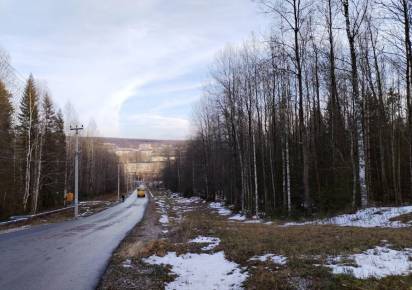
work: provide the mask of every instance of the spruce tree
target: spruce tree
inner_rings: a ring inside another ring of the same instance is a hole
[[[60,109],[54,119],[53,127],[54,125],[54,136],[56,169],[55,184],[55,197],[57,197],[58,204],[63,202],[64,189],[66,185],[65,174],[66,167],[65,161],[66,163],[66,137],[64,129],[64,117]]]
[[[0,219],[5,217],[16,208],[15,199],[14,181],[13,174],[14,170],[13,155],[13,146],[14,136],[12,126],[12,121],[13,107],[11,103],[11,95],[6,88],[5,84],[0,79],[0,161],[2,165],[0,168]]]
[[[47,208],[55,204],[54,191],[55,193],[55,183],[57,171],[56,166],[56,157],[55,139],[54,132],[56,116],[54,108],[50,97],[46,94],[43,99],[42,104],[42,117],[44,129],[43,128],[42,157],[42,171],[40,192],[39,203],[43,208]]]
[[[34,169],[32,165],[33,159],[34,144],[39,126],[38,98],[38,94],[33,76],[30,75],[25,88],[20,104],[18,118],[18,125],[16,129],[18,137],[19,153],[19,159],[23,160],[21,163],[21,176],[23,197],[22,204],[25,211],[32,191],[32,188]]]
[[[43,208],[49,208],[63,202],[65,178],[65,170],[66,146],[63,117],[61,111],[56,114],[54,106],[50,97],[46,94],[42,103],[42,118],[44,126],[43,134],[42,163],[42,182],[40,192],[40,203]]]

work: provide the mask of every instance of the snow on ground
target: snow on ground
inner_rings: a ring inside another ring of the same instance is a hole
[[[165,214],[161,215],[161,216],[159,220],[159,222],[163,224],[167,224],[169,223],[169,219],[167,215]]]
[[[122,267],[127,268],[131,268],[132,266],[131,260],[130,259],[126,259],[124,262],[123,260]]]
[[[177,203],[182,204],[189,204],[198,203],[202,201],[201,198],[197,197],[193,197],[187,198],[180,196],[177,194],[176,194],[172,196],[176,201]]]
[[[229,220],[242,222],[244,223],[255,224],[260,223],[264,223],[264,221],[260,219],[259,219],[255,216],[252,217],[252,219],[246,219],[248,218],[244,215],[239,213],[228,218]]]
[[[209,237],[199,236],[189,241],[191,243],[201,243],[210,244],[201,248],[203,249],[201,250],[206,251],[211,250],[218,246],[220,244],[221,240],[219,238],[213,237]]]
[[[160,200],[156,201],[156,203],[159,207],[161,210],[162,211],[163,211],[167,210],[167,206],[166,206],[164,201],[163,200]]]
[[[252,223],[250,224],[257,223],[263,223],[264,221],[260,219],[259,219],[255,216],[252,217],[252,219],[247,219],[247,218],[244,214],[240,213],[239,213],[232,215],[232,211],[225,206],[223,202],[211,202],[208,207],[217,210],[218,214],[222,216],[231,216],[227,218],[232,221],[236,221],[246,223]]]
[[[230,220],[245,221],[246,220],[246,216],[240,214],[236,214],[236,215],[229,217],[229,221]]]
[[[168,207],[163,199],[157,199],[156,202],[159,208],[158,212],[162,214],[160,218],[159,217],[159,222],[165,225],[169,223],[169,218],[167,214]]]
[[[251,261],[258,261],[265,262],[269,260],[275,264],[281,265],[285,265],[287,262],[287,257],[281,255],[269,254],[264,254],[266,255],[259,256],[255,256],[249,259]]]
[[[232,214],[232,211],[230,209],[226,208],[222,202],[211,202],[209,205],[210,208],[217,210],[218,214],[223,216],[227,216]]]
[[[253,224],[262,223],[262,220],[258,219],[253,219],[251,220],[247,220],[243,222],[246,223]]]
[[[221,290],[230,289],[242,289],[242,283],[249,277],[247,272],[242,272],[238,264],[225,259],[224,252],[219,252],[211,254],[201,253],[203,254],[198,254],[190,253],[179,256],[177,256],[175,252],[169,252],[164,257],[154,256],[149,257],[142,260],[146,263],[159,265],[164,264],[171,265],[172,267],[171,271],[178,276],[175,280],[167,284],[165,288],[166,290],[177,289],[181,290],[190,289],[217,289]]]
[[[93,210],[92,212],[89,207],[85,207],[84,209],[85,211],[79,215],[83,217],[88,216],[92,214],[93,214]]]
[[[158,207],[157,212],[161,214],[159,221],[163,226],[167,226],[170,220],[175,220],[180,221],[183,217],[183,213],[192,211],[196,209],[196,205],[203,201],[198,197],[192,197],[188,198],[184,197],[177,193],[172,193],[167,196],[161,197],[156,198],[155,201]],[[171,210],[176,213],[176,217],[172,216],[167,212]]]
[[[377,278],[381,278],[392,275],[407,275],[412,273],[412,249],[408,248],[400,251],[391,249],[386,246],[378,246],[362,253],[351,255],[347,257],[337,256],[339,257],[330,258],[330,263],[324,266],[331,268],[334,274],[349,274],[359,279],[365,279],[373,277]],[[348,259],[354,261],[355,265],[344,265],[343,261]]]
[[[405,214],[412,213],[412,206],[404,206],[402,207],[380,207],[368,208],[360,210],[353,214],[347,214],[338,216],[331,218],[321,220],[317,220],[309,222],[299,223],[287,223],[283,225],[286,226],[302,225],[311,224],[332,224],[340,226],[345,226],[364,227],[369,228],[373,227],[396,228],[407,227],[412,226],[412,223],[403,223],[400,221],[391,221],[390,219],[400,216]]]

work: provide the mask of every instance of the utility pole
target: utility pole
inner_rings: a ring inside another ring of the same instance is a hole
[[[130,177],[128,173],[128,171],[127,173],[125,169],[126,183],[126,193],[130,192],[129,191],[129,187]]]
[[[78,127],[77,125],[74,127],[70,126],[70,130],[75,131],[76,138],[75,149],[75,218],[78,218],[78,160],[80,152],[79,151],[78,135],[80,130],[83,130],[83,125],[80,126],[82,127]]]

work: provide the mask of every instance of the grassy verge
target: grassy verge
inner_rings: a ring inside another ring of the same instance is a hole
[[[348,275],[333,275],[328,268],[315,265],[324,263],[328,256],[359,253],[379,245],[390,244],[392,248],[400,248],[412,247],[412,230],[407,228],[394,229],[362,228],[313,225],[282,227],[275,224],[251,224],[233,221],[218,215],[203,203],[192,205],[190,211],[182,211],[173,199],[162,192],[153,192],[163,203],[170,220],[166,227],[157,221],[162,213],[159,206],[151,209],[149,226],[158,228],[158,234],[142,241],[138,234],[145,236],[144,228],[137,229],[134,237],[128,238],[115,254],[111,267],[117,266],[117,279],[128,281],[130,285],[136,284],[145,277],[151,281],[145,287],[135,289],[162,289],[166,282],[173,280],[168,267],[148,265],[142,262],[142,258],[152,255],[163,255],[169,251],[175,251],[179,254],[188,253],[201,253],[200,245],[188,243],[189,240],[199,235],[218,237],[222,241],[213,251],[224,251],[227,259],[235,262],[248,269],[249,277],[245,284],[245,289],[391,289],[412,289],[412,276],[393,276],[380,279],[372,279],[360,280]],[[288,259],[287,264],[282,266],[268,262],[250,261],[251,256],[267,254],[285,255]],[[108,285],[103,283],[101,289],[125,289],[115,284]],[[126,259],[131,259],[133,267],[123,267]],[[139,281],[134,275],[140,275]],[[166,229],[167,233],[160,233]]]

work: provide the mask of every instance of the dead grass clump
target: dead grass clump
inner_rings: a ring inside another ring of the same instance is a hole
[[[405,229],[373,229],[346,227],[326,226],[314,226],[310,225],[298,227],[292,227],[288,228],[254,224],[238,224],[234,228],[217,226],[217,236],[221,238],[222,244],[231,258],[238,262],[243,262],[249,257],[266,253],[272,253],[284,255],[290,257],[321,255],[321,256],[358,253],[381,244],[386,240],[395,247],[403,248],[412,246],[412,231]]]
[[[412,213],[407,213],[409,214],[405,214],[395,217],[391,218],[390,221],[399,221],[399,222],[407,224],[412,222]]]
[[[169,243],[163,240],[153,240],[145,242],[139,241],[133,243],[127,243],[121,248],[119,252],[119,256],[123,258],[137,258],[146,257],[150,255],[154,255],[163,256],[166,254],[167,250],[170,246]]]
[[[311,225],[288,227],[281,227],[276,225],[250,224],[229,221],[226,217],[222,217],[212,213],[206,209],[188,213],[176,233],[179,237],[178,240],[183,242],[198,235],[219,237],[222,241],[218,248],[225,251],[226,258],[247,267],[250,275],[246,285],[247,289],[410,289],[412,276],[402,277],[389,277],[379,280],[375,279],[359,280],[347,275],[333,275],[328,268],[313,265],[322,263],[330,256],[359,253],[377,245],[390,244],[394,248],[412,247],[412,231],[408,229],[372,228],[342,227],[331,225]],[[270,263],[250,262],[250,258],[256,255],[262,255],[267,253],[286,256],[288,260],[287,265],[278,267]]]

